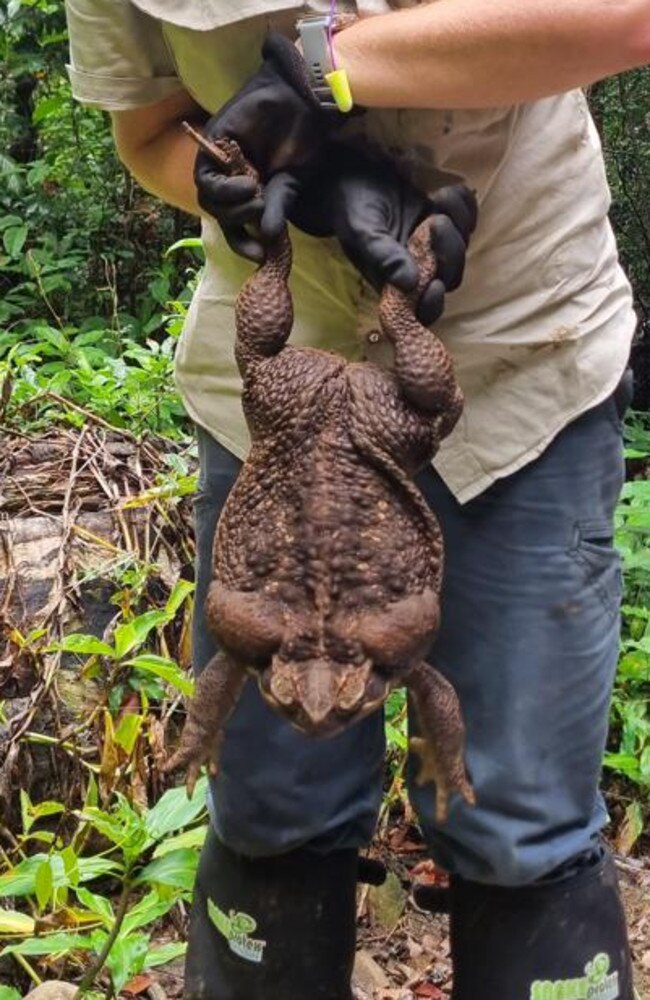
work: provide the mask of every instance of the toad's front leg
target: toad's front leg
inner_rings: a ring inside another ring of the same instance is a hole
[[[216,773],[224,725],[238,702],[246,677],[246,672],[242,665],[225,653],[219,651],[208,663],[198,678],[190,705],[179,748],[165,764],[162,771],[171,773],[181,768],[187,768],[186,784],[188,797],[192,796],[202,765],[207,762],[212,773]]]
[[[412,695],[422,736],[411,737],[410,748],[422,759],[417,781],[420,785],[435,781],[436,789],[436,819],[440,824],[447,820],[449,794],[457,791],[469,805],[475,805],[475,795],[466,773],[464,758],[464,738],[465,732],[457,696],[451,684],[436,670],[425,662],[420,662],[404,679]]]

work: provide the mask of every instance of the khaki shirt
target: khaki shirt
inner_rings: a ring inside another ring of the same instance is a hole
[[[609,195],[598,137],[582,92],[574,91],[535,102],[491,110],[370,110],[363,118],[363,128],[423,190],[432,191],[446,181],[461,178],[477,191],[480,212],[461,288],[447,297],[446,312],[435,328],[451,351],[466,400],[463,417],[436,457],[435,466],[461,503],[477,495],[497,479],[534,460],[567,423],[611,394],[624,370],[635,325],[630,287],[619,265],[614,238],[607,218]],[[216,111],[255,69],[264,33],[271,27],[290,33],[303,3],[280,0],[67,0],[71,48],[70,76],[75,97],[86,103],[112,111],[153,103],[183,87],[208,111]],[[240,383],[233,356],[235,297],[251,266],[228,250],[214,221],[203,220],[206,266],[188,315],[177,356],[177,382],[190,415],[237,455],[244,456],[249,439],[239,403]],[[294,233],[295,262],[291,280],[296,316],[292,342],[390,363],[388,344],[367,342],[368,333],[376,328],[376,296],[344,258],[335,242]],[[370,13],[390,9],[384,0],[360,0],[356,7]]]

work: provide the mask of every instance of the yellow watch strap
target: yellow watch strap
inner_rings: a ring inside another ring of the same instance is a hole
[[[325,75],[325,79],[330,88],[336,105],[339,111],[346,113],[350,111],[353,107],[353,100],[348,78],[346,71],[343,69],[335,69]]]

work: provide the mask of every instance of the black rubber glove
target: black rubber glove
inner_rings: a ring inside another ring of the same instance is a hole
[[[247,159],[257,170],[263,184],[273,173],[290,168],[303,168],[315,160],[322,145],[346,117],[337,110],[323,108],[311,89],[305,62],[291,41],[279,34],[273,33],[266,38],[262,51],[263,62],[261,67],[227,103],[204,126],[204,134],[211,140],[228,137],[236,141]],[[250,224],[258,224],[265,204],[252,179],[240,176],[226,177],[208,154],[198,151],[194,175],[200,207],[217,219],[231,248],[237,253],[258,262],[264,258],[263,246],[244,228]]]
[[[463,275],[467,245],[476,224],[477,206],[474,194],[463,184],[445,186],[431,196],[424,195],[402,176],[389,159],[340,142],[331,142],[321,152],[319,170],[307,180],[297,172],[282,171],[272,178],[265,190],[265,209],[261,224],[262,237],[267,241],[278,234],[287,218],[299,228],[315,236],[336,236],[347,256],[378,292],[389,282],[407,293],[415,288],[418,278],[417,268],[405,245],[420,221],[431,216],[431,243],[437,262],[437,275],[422,293],[418,306],[418,317],[426,326],[435,322],[444,309],[444,293],[458,287]]]

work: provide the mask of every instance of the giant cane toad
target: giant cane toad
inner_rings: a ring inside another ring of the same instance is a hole
[[[462,399],[447,352],[439,339],[414,318],[418,292],[409,297],[389,286],[381,297],[380,328],[395,352],[392,372],[370,363],[348,363],[337,355],[288,345],[293,316],[288,281],[292,252],[286,232],[269,250],[265,263],[245,284],[236,303],[236,357],[243,380],[243,405],[253,445],[221,515],[214,543],[214,576],[207,601],[207,618],[221,649],[199,676],[180,746],[166,770],[187,767],[190,794],[203,762],[216,763],[222,730],[248,676],[254,677],[266,701],[306,734],[331,736],[379,708],[393,687],[405,684],[412,695],[422,735],[411,742],[422,759],[420,782],[435,780],[437,819],[446,818],[450,793],[458,792],[471,804],[474,799],[463,760],[464,733],[457,697],[451,685],[424,658],[438,627],[443,548],[439,524],[412,480],[415,473],[428,463],[461,414]],[[423,222],[408,245],[421,271],[421,288],[432,278],[436,265],[429,250],[428,223]],[[227,140],[216,144],[232,165],[237,159],[238,149]]]

